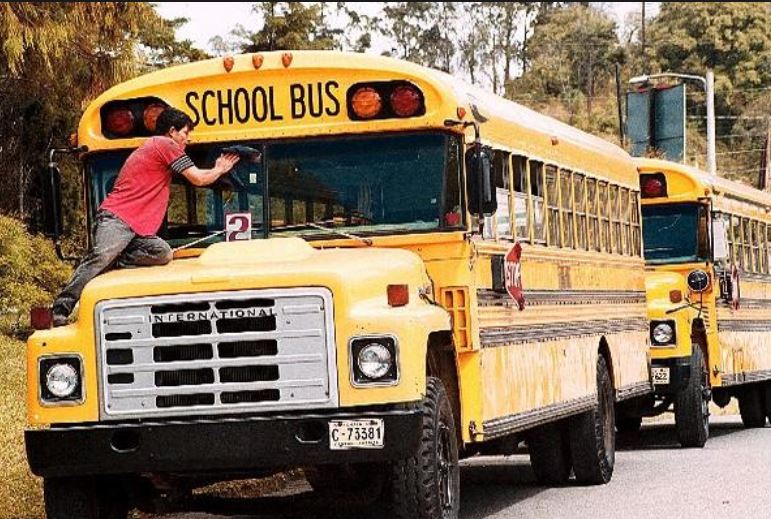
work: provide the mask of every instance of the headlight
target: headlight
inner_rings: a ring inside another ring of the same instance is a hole
[[[391,354],[387,348],[383,345],[378,343],[370,343],[363,347],[358,354],[358,367],[365,376],[371,379],[378,379],[382,377],[389,371],[393,364],[393,359]]]
[[[709,278],[708,274],[704,270],[697,269],[690,272],[687,277],[687,283],[690,289],[694,292],[700,293],[706,290],[709,286]]]
[[[47,356],[41,358],[39,362],[39,372],[40,398],[43,403],[57,404],[63,402],[75,402],[83,399],[83,389],[80,357],[74,356]]]
[[[57,363],[50,367],[46,374],[46,387],[51,394],[59,398],[66,398],[72,395],[78,387],[79,381],[78,373],[72,365],[63,363]]]
[[[654,344],[661,345],[674,343],[674,328],[670,323],[664,322],[654,325],[652,332],[652,337]]]
[[[398,382],[398,348],[396,338],[391,336],[371,336],[369,337],[360,337],[352,339],[350,344],[351,364],[351,381],[354,386],[375,385],[393,385]]]

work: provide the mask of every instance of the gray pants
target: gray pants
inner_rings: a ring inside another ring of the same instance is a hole
[[[162,239],[156,236],[139,236],[122,220],[108,211],[99,211],[96,215],[93,234],[94,236],[92,248],[78,266],[70,280],[54,302],[53,307],[54,313],[59,316],[68,316],[77,302],[86,284],[92,279],[114,265],[119,268],[127,268],[139,266],[165,265],[172,260],[172,252],[170,246]]]

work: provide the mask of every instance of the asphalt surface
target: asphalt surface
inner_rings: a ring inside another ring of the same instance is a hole
[[[526,453],[503,457],[477,457],[463,461],[461,471],[461,519],[494,518],[498,519],[611,518],[743,518],[768,517],[771,510],[771,427],[745,431],[738,416],[713,417],[711,437],[704,449],[681,449],[677,443],[673,425],[669,423],[644,424],[640,435],[619,436],[614,477],[608,485],[593,487],[568,486],[559,488],[548,488],[536,484]],[[377,504],[366,506],[357,502],[356,496],[334,495],[312,492],[304,480],[298,478],[280,492],[264,497],[241,500],[213,500],[198,505],[213,506],[219,515],[200,512],[161,516],[170,519],[225,519],[342,518],[388,518]]]

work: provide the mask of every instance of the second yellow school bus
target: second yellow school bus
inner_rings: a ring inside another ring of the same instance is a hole
[[[681,442],[694,446],[704,445],[709,432],[709,410],[707,404],[711,399],[721,407],[726,406],[732,397],[737,397],[743,422],[746,427],[763,427],[771,411],[771,195],[745,185],[710,175],[692,167],[662,160],[636,159],[640,173],[646,263],[652,271],[671,275],[652,288],[664,300],[671,294],[681,303],[675,311],[657,312],[651,326],[653,380],[657,394],[663,401],[657,406],[660,412],[673,403]],[[683,293],[683,279],[688,286]]]
[[[387,483],[396,517],[453,518],[459,511],[459,456],[510,449],[524,433],[536,474],[542,481],[562,483],[573,473],[580,484],[606,483],[612,476],[615,448],[614,405],[650,391],[639,194],[635,164],[620,148],[432,70],[398,60],[332,52],[277,52],[211,60],[167,69],[115,86],[93,102],[82,116],[78,136],[91,220],[127,155],[150,135],[156,115],[168,105],[188,111],[197,123],[188,152],[200,167],[209,167],[224,148],[240,144],[242,158],[232,174],[213,186],[195,187],[175,177],[163,236],[179,249],[169,266],[108,272],[87,285],[76,323],[38,332],[29,339],[27,449],[32,471],[44,477],[48,518],[89,518],[84,509],[123,519],[129,507],[149,503],[172,488],[184,491],[201,484],[303,466],[313,485],[333,484],[358,489]]]

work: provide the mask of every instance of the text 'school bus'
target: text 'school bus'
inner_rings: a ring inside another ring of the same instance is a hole
[[[771,195],[741,184],[713,176],[694,168],[662,160],[636,159],[640,173],[645,259],[649,269],[656,272],[647,283],[650,299],[652,375],[656,402],[641,408],[648,414],[663,412],[673,403],[679,439],[684,446],[702,446],[708,437],[709,400],[724,408],[733,396],[738,398],[743,423],[747,427],[762,427],[771,413],[771,234]],[[619,429],[639,427],[639,417],[627,416],[618,419]],[[679,310],[663,310],[670,304],[677,304]]]
[[[505,100],[464,85],[451,76],[398,60],[332,52],[276,52],[205,61],[162,70],[113,87],[88,106],[78,129],[78,154],[83,166],[90,220],[127,156],[150,135],[158,113],[169,105],[188,111],[197,124],[188,152],[198,167],[210,167],[225,147],[241,145],[242,158],[232,173],[212,186],[196,187],[175,177],[163,237],[180,249],[168,266],[112,271],[93,280],[84,290],[75,324],[35,333],[29,340],[27,450],[32,472],[44,477],[48,518],[85,518],[92,508],[125,518],[127,506],[142,505],[175,486],[181,488],[306,466],[313,485],[388,488],[396,517],[456,517],[459,505],[459,456],[510,449],[524,431],[538,478],[559,484],[573,472],[580,483],[597,484],[610,480],[614,464],[614,404],[651,391],[637,172],[634,162],[620,148]]]

